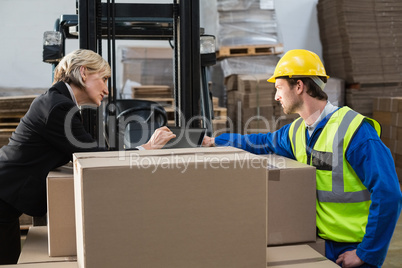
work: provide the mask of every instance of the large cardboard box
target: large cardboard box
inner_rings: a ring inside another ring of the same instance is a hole
[[[313,242],[316,240],[316,176],[315,167],[310,166],[291,159],[276,155],[266,155],[269,164],[268,201],[268,245],[277,245]]]
[[[48,230],[46,226],[35,226],[30,228],[27,234],[26,239],[23,244],[21,253],[17,264],[40,263],[40,264],[47,263],[52,263],[55,265],[61,262],[75,262],[77,268],[76,256],[64,257],[49,257],[48,252]]]
[[[267,247],[267,267],[282,268],[329,268],[333,267],[335,268],[340,266],[329,260],[307,245],[293,245],[291,246],[287,246]]]
[[[50,172],[47,178],[47,199],[48,211],[47,215],[48,237],[48,252],[50,257],[71,256],[76,256],[76,241],[75,218],[74,195],[74,183],[73,168],[68,166],[65,166]]]
[[[52,262],[49,262],[45,263],[34,263],[24,264],[8,265],[0,266],[3,268],[78,268],[78,266],[77,262],[55,262],[57,263]]]
[[[77,241],[77,258],[79,267],[133,267],[134,263],[138,267],[266,267],[267,197],[267,173],[265,159],[236,149],[224,148],[199,148],[195,149],[177,149],[146,151],[89,153],[74,154],[74,168]]]

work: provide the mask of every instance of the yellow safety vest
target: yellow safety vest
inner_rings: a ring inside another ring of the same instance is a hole
[[[316,167],[316,185],[317,189],[316,210],[317,208],[316,221],[318,230],[318,234],[321,238],[339,242],[361,242],[365,233],[369,210],[371,202],[369,192],[358,177],[346,159],[346,151],[355,133],[365,119],[375,128],[380,137],[381,127],[377,121],[366,117],[354,111],[348,107],[343,107],[334,112],[323,129],[309,155],[306,146],[306,127],[303,118],[296,119],[290,126],[289,135],[293,152],[297,160]],[[363,151],[361,156],[364,157]]]

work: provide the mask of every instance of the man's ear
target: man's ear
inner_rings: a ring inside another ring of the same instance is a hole
[[[296,87],[296,93],[300,95],[301,94],[303,93],[305,86],[302,80],[297,80]]]

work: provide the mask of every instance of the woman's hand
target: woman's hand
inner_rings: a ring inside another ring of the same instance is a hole
[[[160,149],[171,139],[176,137],[176,136],[168,127],[164,126],[155,130],[155,131],[148,142],[146,144],[142,145],[143,148],[147,150]]]
[[[215,143],[214,138],[207,136],[205,136],[203,140],[202,145],[204,147],[214,147],[215,145]]]

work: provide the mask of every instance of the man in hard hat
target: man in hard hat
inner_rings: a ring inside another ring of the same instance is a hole
[[[317,55],[310,51],[298,49],[289,51],[278,62],[273,76],[267,80],[274,83],[276,88],[275,100],[281,103],[283,109],[286,114],[296,113],[301,116],[293,122],[272,133],[243,135],[226,133],[214,138],[205,137],[203,146],[234,146],[258,154],[266,154],[275,153],[316,167],[316,181],[317,191],[316,220],[319,236],[326,240],[326,257],[344,267],[380,267],[385,259],[391,238],[401,211],[402,196],[391,152],[382,142],[379,137],[381,129],[377,122],[358,113],[347,107],[335,107],[330,103],[324,89],[328,77],[321,61]]]

